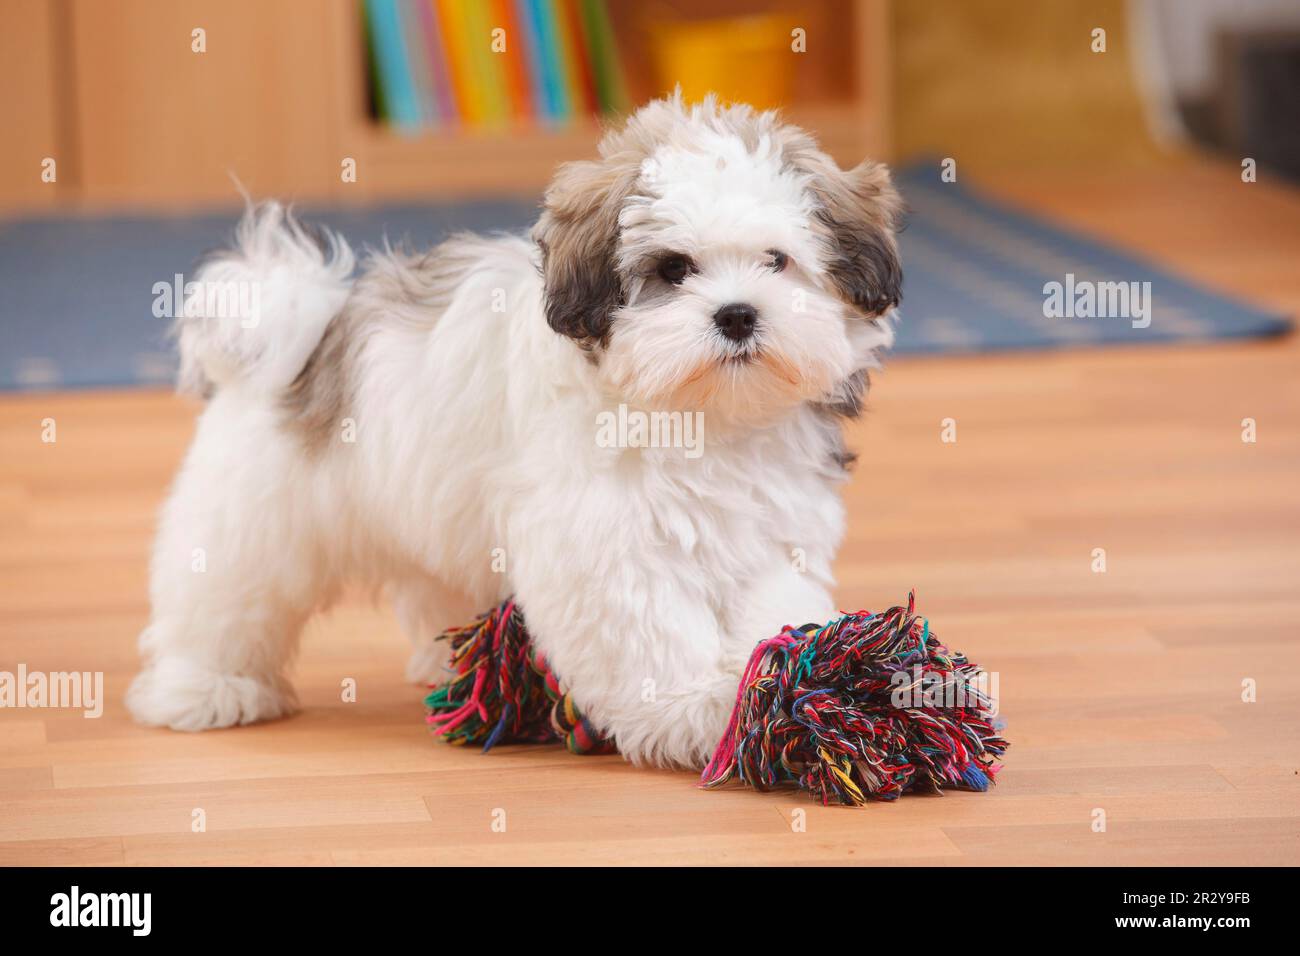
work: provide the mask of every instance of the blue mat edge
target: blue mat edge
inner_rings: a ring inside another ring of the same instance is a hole
[[[1220,330],[1208,337],[1158,336],[1129,340],[1102,339],[1094,341],[1032,340],[963,346],[931,339],[907,342],[893,355],[928,357],[962,355],[1074,351],[1132,345],[1143,348],[1158,345],[1193,346],[1249,339],[1272,340],[1289,334],[1294,328],[1291,316],[1243,298],[1207,288],[1136,251],[1078,232],[1076,228],[987,196],[958,183],[938,183],[938,161],[910,163],[897,172],[896,179],[906,198],[910,190],[942,188],[950,197],[977,210],[978,214],[1014,228],[1066,241],[1103,258],[1118,258],[1142,267],[1143,274],[1178,286],[1253,316],[1257,327]],[[331,224],[422,215],[425,224],[454,228],[457,222],[484,214],[526,217],[535,215],[536,203],[508,200],[473,200],[437,204],[383,203],[375,206],[349,207],[298,204],[303,217]],[[100,224],[127,223],[143,226],[164,222],[211,222],[214,230],[210,249],[218,248],[227,240],[237,212],[216,209],[182,217],[139,214],[66,217],[26,216],[3,221],[0,228],[18,227],[25,224],[53,225],[88,222]],[[83,376],[71,382],[29,384],[0,375],[0,393],[37,394],[55,391],[170,388],[168,380],[110,375],[99,378]],[[900,309],[900,328],[905,328],[909,319],[906,299]]]

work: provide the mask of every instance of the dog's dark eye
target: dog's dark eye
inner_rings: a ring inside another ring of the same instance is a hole
[[[670,283],[676,285],[682,283],[687,276],[692,270],[692,263],[688,257],[680,255],[669,255],[659,261],[658,272],[661,278]]]
[[[784,253],[778,250],[773,249],[766,252],[773,258],[770,265],[774,272],[780,273],[785,269],[788,263],[788,256]]]

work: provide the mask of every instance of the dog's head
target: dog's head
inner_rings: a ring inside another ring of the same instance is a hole
[[[551,328],[590,351],[604,386],[621,399],[648,407],[712,407],[749,419],[765,417],[802,402],[821,402],[842,411],[855,411],[876,352],[892,341],[886,314],[899,302],[902,277],[895,235],[901,204],[885,166],[868,162],[844,172],[802,131],[743,105],[721,107],[711,98],[689,108],[677,96],[648,104],[599,144],[600,159],[563,165],[548,191],[534,234],[543,252],[547,320]]]

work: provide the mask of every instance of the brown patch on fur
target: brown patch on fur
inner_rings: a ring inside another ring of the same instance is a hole
[[[827,271],[841,298],[872,321],[897,306],[901,299],[903,274],[896,238],[904,212],[903,202],[885,165],[867,160],[846,172],[818,148],[811,136],[793,127],[779,129],[785,162],[808,177],[809,188],[818,199],[817,225],[822,231],[830,251]],[[852,466],[857,456],[845,450],[837,421],[860,416],[870,387],[869,370],[861,368],[841,382],[832,398],[812,406],[836,427],[836,441],[831,460],[841,472]]]
[[[708,372],[716,368],[716,362],[710,360],[701,362],[697,364],[697,370],[684,380],[679,388],[683,390],[692,386],[705,376]]]
[[[830,457],[832,462],[841,473],[846,473],[852,469],[859,457],[855,452],[848,450],[841,433],[837,433],[834,440]]]
[[[330,320],[320,342],[280,400],[287,425],[298,434],[309,451],[317,454],[341,434],[341,425],[353,406],[357,376],[353,370],[371,328],[384,321],[431,325],[439,319],[467,268],[482,255],[490,240],[469,234],[458,234],[423,255],[391,249],[373,254],[340,312]]]
[[[818,221],[831,247],[829,274],[842,298],[869,316],[878,316],[896,306],[901,299],[903,274],[895,236],[903,216],[903,202],[892,182],[887,166],[867,160],[844,172],[827,155],[819,150],[810,136],[794,127],[782,127],[785,161],[809,177],[809,187],[819,200]]]
[[[859,417],[864,407],[870,386],[869,373],[867,369],[860,369],[841,382],[836,395],[829,401],[818,403],[817,408],[834,417],[853,419]]]
[[[798,370],[772,353],[765,352],[760,354],[759,361],[775,375],[794,388],[798,388],[800,384],[800,377]]]
[[[619,213],[639,174],[641,155],[629,150],[621,150],[599,161],[572,162],[562,166],[545,195],[543,213],[532,233],[542,252],[546,318],[552,330],[576,339],[588,349],[606,341],[613,311],[623,302],[623,283],[615,268]]]
[[[355,330],[359,323],[357,314],[345,305],[344,309],[330,321],[321,340],[303,368],[282,396],[281,405],[291,428],[300,435],[306,448],[317,453],[327,445],[345,416],[344,410],[350,403],[350,344],[357,338]]]

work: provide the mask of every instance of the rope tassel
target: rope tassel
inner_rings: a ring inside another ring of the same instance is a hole
[[[1008,745],[995,728],[978,668],[937,642],[924,619],[915,615],[914,593],[906,605],[877,615],[866,612],[847,614],[824,625],[788,629],[755,647],[743,677],[730,723],[700,781],[706,789],[735,780],[760,790],[797,785],[824,803],[860,805],[870,799],[893,799],[911,790],[941,792],[945,787],[986,791]]]
[[[534,651],[520,609],[509,600],[465,627],[449,630],[438,638],[450,642],[453,676],[445,683],[433,685],[425,701],[428,712],[426,720],[437,736],[455,745],[481,744],[485,753],[497,744],[563,742],[570,751],[581,754],[614,753],[614,748],[583,718],[542,656]]]

